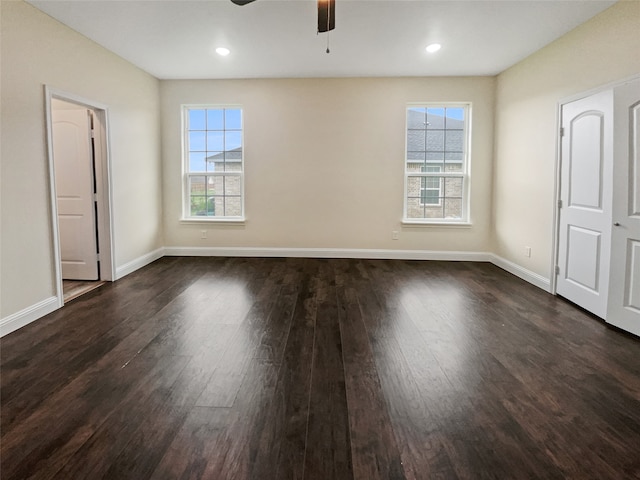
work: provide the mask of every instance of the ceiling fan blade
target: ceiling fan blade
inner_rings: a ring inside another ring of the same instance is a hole
[[[335,0],[318,0],[318,32],[326,32],[335,29]]]
[[[242,6],[250,3],[256,0],[231,0],[232,3]]]

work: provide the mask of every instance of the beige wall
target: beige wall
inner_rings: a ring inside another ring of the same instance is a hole
[[[51,231],[45,117],[43,84],[109,106],[112,165],[113,207],[116,265],[120,266],[162,246],[161,176],[159,130],[159,81],[23,2],[2,0],[1,5],[1,86],[1,258],[1,319],[51,297],[55,292]]]
[[[558,102],[568,97],[623,78],[640,73],[640,1],[621,1],[601,14],[499,75],[497,81],[494,182],[494,253],[531,271],[549,278],[552,264],[554,192]],[[530,259],[524,256],[524,246],[533,248]]]
[[[483,77],[461,78],[299,79],[221,80],[199,81],[161,81],[165,227],[165,246],[396,249],[485,252],[489,248],[490,231],[494,90],[495,78]],[[471,209],[472,228],[438,227],[402,227],[406,103],[431,101],[450,102],[473,102],[473,115]],[[246,224],[240,227],[208,224],[181,224],[181,104],[241,104],[244,110],[245,154]],[[203,228],[209,231],[207,241],[199,238]],[[399,240],[391,240],[393,230],[400,231]]]

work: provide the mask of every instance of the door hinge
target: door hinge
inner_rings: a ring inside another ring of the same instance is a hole
[[[91,129],[91,138],[95,138],[95,130],[93,129]]]
[[[98,201],[98,197],[96,192],[95,194],[94,192],[93,197],[94,202],[97,202]]]
[[[565,133],[565,131],[564,127],[561,127],[560,130],[560,137],[563,137]]]
[[[101,256],[98,252],[98,254],[96,254],[96,259],[97,261],[101,261]]]
[[[562,200],[560,199],[559,198],[557,205],[560,210],[563,206]]]
[[[555,273],[556,275],[560,274],[560,267],[556,265],[554,271],[555,269]]]

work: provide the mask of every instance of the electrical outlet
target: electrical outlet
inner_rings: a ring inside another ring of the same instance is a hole
[[[207,239],[207,230],[201,230],[201,234],[200,239]]]
[[[399,238],[399,232],[397,231],[392,231],[392,240],[398,240]]]
[[[531,247],[527,246],[525,246],[525,252],[524,252],[526,257],[531,257]]]

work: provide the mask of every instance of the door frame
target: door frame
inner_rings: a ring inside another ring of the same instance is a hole
[[[115,263],[112,209],[111,167],[109,140],[109,122],[108,107],[100,103],[45,85],[45,108],[49,181],[51,228],[52,233],[51,244],[54,259],[55,295],[58,300],[58,307],[62,307],[64,303],[62,280],[61,256],[55,176],[55,163],[53,153],[52,111],[51,99],[56,99],[83,106],[94,112],[95,123],[94,127],[95,163],[97,215],[96,222],[100,255],[100,280],[109,281],[115,281]]]
[[[612,90],[630,81],[640,79],[640,75],[636,74],[591,89],[586,91],[562,98],[558,101],[556,111],[556,139],[554,189],[552,235],[552,245],[550,285],[550,293],[557,296],[557,278],[556,267],[558,267],[560,230],[559,224],[560,220],[559,209],[561,172],[562,152],[561,148],[562,144],[561,128],[562,124],[562,110],[563,106],[570,103],[607,90]]]

